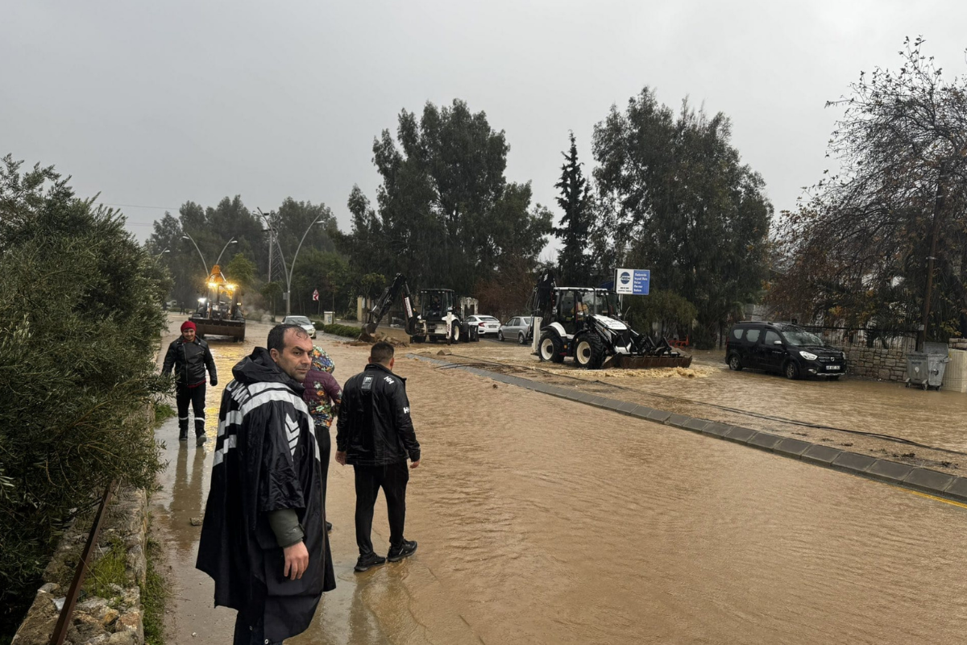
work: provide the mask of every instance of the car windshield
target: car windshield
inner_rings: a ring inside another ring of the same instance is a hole
[[[782,333],[788,345],[797,346],[823,346],[824,344],[821,338],[805,330],[785,330]]]
[[[308,318],[304,316],[290,316],[285,318],[285,323],[290,324],[304,325],[311,324]]]
[[[480,320],[488,322],[499,322],[497,319],[491,316],[482,316],[481,315]]]

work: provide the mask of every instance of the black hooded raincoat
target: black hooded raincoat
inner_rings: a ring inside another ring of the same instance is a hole
[[[304,631],[310,623],[322,592],[335,588],[322,497],[322,468],[313,424],[302,398],[303,386],[290,378],[277,366],[265,348],[259,348],[233,368],[234,380],[223,390],[211,482],[196,566],[215,580],[215,604],[234,608],[253,625],[262,621],[268,641],[281,641]],[[283,578],[284,555],[268,522],[267,513],[281,509],[294,509],[303,528],[309,557],[308,568],[299,581]]]

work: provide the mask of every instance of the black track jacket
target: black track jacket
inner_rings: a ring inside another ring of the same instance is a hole
[[[410,406],[405,390],[405,380],[383,365],[369,363],[363,372],[352,377],[345,383],[337,430],[337,450],[347,453],[347,464],[366,466],[377,466],[394,464],[408,459],[419,462],[421,453],[410,416]]]

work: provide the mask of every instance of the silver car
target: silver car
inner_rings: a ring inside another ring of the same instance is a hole
[[[507,339],[516,339],[519,344],[523,345],[527,344],[531,337],[532,316],[518,316],[513,318],[499,328],[496,338],[500,341]]]
[[[281,324],[291,324],[298,325],[304,329],[308,334],[310,338],[315,339],[316,337],[316,329],[313,323],[306,316],[296,315],[285,316]]]

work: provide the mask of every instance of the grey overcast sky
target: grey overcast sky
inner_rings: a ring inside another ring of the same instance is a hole
[[[747,163],[763,176],[776,211],[792,208],[803,187],[821,178],[827,141],[838,112],[823,105],[846,92],[861,70],[898,66],[903,37],[925,36],[926,49],[950,75],[967,73],[967,2],[891,0],[723,2],[719,0],[648,1],[382,0],[337,3],[317,0],[161,0],[5,0],[0,16],[0,153],[68,172],[79,195],[101,194],[102,203],[123,204],[130,229],[142,240],[151,233],[151,222],[190,199],[206,206],[238,193],[249,208],[273,209],[286,197],[324,203],[335,212],[342,228],[348,227],[347,196],[357,182],[374,202],[378,176],[371,162],[372,141],[385,127],[395,131],[399,110],[420,111],[427,100],[439,105],[463,98],[473,111],[485,111],[493,129],[505,131],[510,147],[506,177],[512,181],[532,181],[536,201],[552,206],[568,130],[574,130],[586,169],[592,168],[590,134],[612,104],[622,107],[646,85],[656,88],[660,102],[677,107],[683,97],[732,118],[734,143]]]

